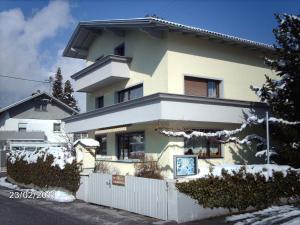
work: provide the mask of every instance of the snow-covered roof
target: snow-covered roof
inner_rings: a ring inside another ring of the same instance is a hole
[[[80,139],[76,140],[73,144],[73,146],[75,146],[79,144],[81,144],[86,147],[99,147],[100,145],[98,141],[90,138],[86,138],[84,139]]]
[[[63,56],[86,59],[87,55],[87,50],[97,35],[101,35],[102,30],[111,30],[118,35],[122,36],[125,29],[137,29],[145,32],[157,37],[160,37],[163,32],[180,32],[193,34],[200,38],[218,41],[225,43],[244,47],[245,48],[256,49],[264,51],[272,51],[274,50],[273,46],[267,44],[246,39],[234,36],[216,32],[204,29],[181,24],[161,19],[150,17],[144,18],[122,19],[103,20],[79,22],[63,53]]]
[[[76,114],[80,113],[79,112],[71,107],[67,105],[58,99],[51,95],[46,92],[42,92],[38,93],[23,99],[19,101],[5,107],[0,109],[0,113],[2,113],[14,107],[26,102],[43,95],[46,95],[58,103],[62,106],[71,111],[75,113]]]

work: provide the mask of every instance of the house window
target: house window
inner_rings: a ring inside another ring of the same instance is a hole
[[[114,51],[114,55],[123,56],[125,56],[125,46],[123,42],[122,44],[118,45],[119,46],[115,47]]]
[[[19,123],[18,126],[18,131],[21,132],[26,132],[27,128],[27,123]]]
[[[216,137],[193,137],[189,139],[185,138],[184,139],[184,150],[186,155],[198,155],[198,158],[218,158],[222,157],[222,150],[221,144]],[[209,130],[201,130],[204,132],[209,132]],[[216,131],[212,131],[210,132],[214,132]]]
[[[139,159],[144,157],[145,146],[144,143],[144,132],[135,132],[131,133],[127,133],[117,134],[118,159],[129,159],[127,158],[135,159]]]
[[[131,100],[142,97],[143,95],[143,85],[141,84],[118,92],[118,103],[123,102]]]
[[[37,103],[34,105],[34,110],[37,111],[41,111],[41,105]]]
[[[198,78],[192,77],[185,77],[184,83],[185,87],[185,95],[197,96],[201,97],[205,97],[218,98],[219,96],[219,87],[220,81],[215,80]]]
[[[89,138],[88,137],[88,133],[74,133],[74,141],[75,141],[79,139]]]
[[[101,155],[107,155],[107,135],[99,135],[101,136],[96,136],[95,138],[100,144],[100,145],[96,150],[96,154]]]
[[[47,104],[43,103],[42,105],[41,103],[42,111],[47,111]]]
[[[98,97],[96,97],[95,102],[95,108],[100,108],[104,107],[104,97],[102,96]]]
[[[61,130],[61,123],[54,123],[53,126],[53,131],[56,132],[60,132]]]

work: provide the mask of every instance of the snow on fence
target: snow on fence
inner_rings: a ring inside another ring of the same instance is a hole
[[[76,194],[77,198],[84,201],[100,205],[116,208],[164,220],[173,220],[179,222],[184,222],[199,219],[203,219],[216,216],[228,214],[228,209],[213,209],[204,208],[198,205],[197,202],[186,195],[178,192],[175,186],[175,180],[160,180],[129,176],[119,176],[115,177],[109,174],[95,173],[91,173],[88,175],[81,176],[81,184]]]

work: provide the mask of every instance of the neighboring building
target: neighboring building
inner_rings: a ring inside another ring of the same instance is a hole
[[[67,139],[71,137],[64,132],[64,123],[62,119],[79,113],[78,112],[54,97],[44,92],[42,92],[31,96],[4,108],[0,109],[0,150],[6,150],[10,149],[19,150],[35,150],[50,145],[61,145],[66,144]]]
[[[255,162],[254,151],[248,151],[242,147],[234,144],[221,145],[217,140],[201,138],[190,140],[164,136],[159,133],[158,129],[185,130],[220,130],[237,128],[244,120],[246,115],[253,109],[260,115],[264,112],[264,105],[257,102],[259,98],[249,89],[250,85],[260,86],[265,80],[264,74],[276,77],[264,64],[264,57],[274,55],[274,50],[272,46],[260,43],[154,18],[143,18],[139,19],[80,22],[73,34],[63,54],[67,57],[86,59],[87,67],[73,75],[76,91],[87,93],[87,112],[64,119],[67,132],[88,132],[90,137],[98,140],[102,144],[98,150],[99,158],[107,161],[122,174],[133,173],[135,159],[144,154],[149,155],[157,159],[163,170],[168,177],[172,177],[173,163],[173,155],[197,154],[200,168],[211,164]]]

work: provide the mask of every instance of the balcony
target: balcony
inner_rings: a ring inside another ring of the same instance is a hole
[[[72,116],[64,119],[66,123],[65,126],[67,132],[79,132],[91,130],[95,130],[104,128],[121,126],[131,124],[151,123],[157,121],[166,121],[184,124],[189,123],[200,123],[204,124],[213,123],[235,125],[241,124],[244,120],[246,115],[249,115],[252,110],[255,110],[257,115],[262,115],[266,108],[266,105],[261,103],[223,99],[218,99],[170,94],[158,93],[140,98],[106,107],[92,111]]]
[[[75,91],[82,92],[91,92],[100,87],[114,83],[123,80],[130,79],[130,74],[129,65],[131,61],[131,58],[120,56],[112,55],[108,55],[96,61],[96,62],[82,70],[76,73],[71,76],[75,81],[75,86],[74,84]]]

